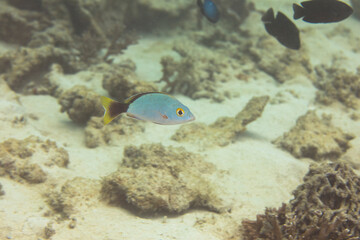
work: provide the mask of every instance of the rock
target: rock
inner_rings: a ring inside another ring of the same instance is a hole
[[[150,213],[162,211],[173,213],[179,213],[193,207],[202,207],[216,212],[220,212],[224,211],[221,200],[216,194],[215,187],[208,179],[209,175],[215,172],[216,168],[213,164],[205,162],[201,156],[186,151],[182,148],[165,147],[159,144],[151,144],[149,145],[141,145],[140,147],[130,146],[125,147],[123,162],[117,171],[105,177],[102,184],[102,191],[103,199],[113,204],[129,204],[142,213]]]
[[[173,49],[181,56],[180,61],[176,61],[172,56],[166,56],[161,59],[162,68],[163,75],[159,82],[165,82],[165,85],[161,91],[171,93],[180,93],[194,99],[205,98],[209,98],[217,102],[222,102],[225,98],[225,94],[218,91],[219,83],[221,82],[225,82],[230,78],[222,69],[229,67],[227,63],[227,59],[224,59],[222,55],[217,54],[198,45],[194,45],[194,42],[185,41],[183,42],[176,42]]]
[[[260,97],[255,97],[250,100],[241,112],[240,112],[234,117],[222,117],[218,118],[215,122],[209,125],[202,123],[192,123],[181,126],[171,138],[173,140],[181,142],[193,142],[201,145],[206,147],[210,147],[214,145],[221,146],[225,146],[231,143],[236,141],[239,135],[246,130],[246,125],[254,121],[261,116],[264,109],[269,99],[269,96],[262,96]]]
[[[0,73],[13,91],[20,92],[37,94],[36,89],[40,87],[43,91],[38,94],[51,94],[56,86],[53,85],[45,80],[42,76],[49,71],[52,63],[59,63],[67,70],[72,69],[71,63],[73,58],[67,50],[64,50],[49,45],[45,46],[42,46],[38,48],[20,48],[15,51],[11,51],[6,53],[0,57]]]
[[[83,124],[87,122],[92,116],[102,116],[104,112],[101,102],[100,95],[99,95],[83,86],[77,85],[62,93],[59,98],[58,101],[61,106],[61,112],[66,112],[71,120],[76,123]]]
[[[273,39],[269,34],[266,38],[259,38],[258,43],[254,45],[248,49],[248,53],[256,63],[258,68],[274,78],[278,82],[283,83],[298,76],[304,76],[309,79],[315,79],[313,68],[308,55],[306,49],[301,49],[301,54],[294,54],[293,50],[287,49],[285,48]],[[270,52],[269,49],[273,49]]]
[[[314,111],[308,111],[305,115],[300,117],[297,121],[295,126],[291,130],[272,142],[280,147],[290,152],[294,157],[301,158],[307,157],[317,161],[326,159],[333,160],[337,159],[350,148],[349,141],[355,137],[351,134],[343,133],[339,128],[332,126],[330,119],[326,118],[321,119],[317,117]]]
[[[68,218],[72,215],[82,211],[88,210],[92,206],[94,206],[99,203],[99,195],[101,187],[100,181],[98,180],[82,178],[83,177],[76,177],[67,181],[63,185],[60,190],[54,190],[46,194],[46,201],[51,208],[55,213],[60,214],[64,218]]]
[[[14,44],[27,44],[30,40],[34,32],[43,30],[45,23],[42,15],[38,12],[22,11],[14,7],[7,4],[6,2],[2,1],[1,5],[0,14],[0,39],[3,41]],[[14,1],[7,1],[15,5],[16,0]]]
[[[156,86],[153,83],[141,81],[136,75],[135,72],[136,66],[131,60],[127,60],[127,61],[115,66],[110,67],[104,75],[102,84],[104,89],[108,91],[110,96],[118,100],[118,101],[122,101],[129,97],[139,93],[148,92],[154,92],[158,91]]]
[[[34,136],[31,136],[22,140],[19,140],[11,138],[1,143],[0,144],[0,176],[7,176],[19,182],[27,181],[29,183],[40,183],[45,182],[48,176],[44,169],[56,165],[59,167],[66,167],[69,162],[69,156],[65,149],[61,148],[58,148],[55,142],[48,140],[44,141],[39,138]]]
[[[100,145],[107,144],[113,139],[118,139],[119,137],[124,139],[124,141],[129,141],[130,137],[145,131],[145,127],[144,127],[142,122],[125,116],[120,116],[113,120],[112,123],[105,126],[103,122],[103,117],[93,117],[89,120],[85,129],[85,143],[87,147],[92,148],[98,147]]]
[[[316,101],[321,103],[325,105],[328,105],[336,101],[339,101],[347,107],[355,109],[358,109],[360,105],[360,67],[358,68],[357,73],[352,73],[344,69],[338,68],[337,66],[329,67],[322,65],[315,67],[318,78],[314,84],[319,90],[316,96]]]

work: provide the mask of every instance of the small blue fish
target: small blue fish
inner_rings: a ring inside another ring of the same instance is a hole
[[[100,99],[105,110],[104,119],[104,123],[105,125],[109,123],[121,113],[126,113],[130,117],[155,123],[165,125],[179,124],[195,120],[194,116],[186,106],[173,97],[167,94],[158,92],[149,92],[145,93],[141,93],[130,97],[123,102],[119,102],[103,96]]]
[[[220,19],[220,14],[214,2],[210,0],[204,0],[204,4],[201,0],[197,0],[197,3],[199,7],[201,12],[210,22],[215,23]]]

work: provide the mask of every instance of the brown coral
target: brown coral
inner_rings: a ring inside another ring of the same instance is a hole
[[[47,173],[42,169],[55,165],[62,167],[66,167],[69,162],[69,157],[65,149],[57,147],[55,142],[49,140],[43,141],[36,137],[32,136],[22,140],[8,139],[0,144],[0,176],[8,176],[11,178],[21,182],[25,180],[30,183],[43,183],[47,178]],[[42,152],[46,155],[45,159],[38,154]]]
[[[275,240],[287,239],[294,240],[299,239],[310,240],[314,239],[321,240],[334,240],[357,239],[360,235],[360,221],[359,217],[360,205],[360,179],[346,163],[324,163],[319,165],[311,165],[310,169],[304,178],[304,184],[300,185],[294,192],[294,198],[288,205],[284,204],[278,210],[274,209],[266,209],[265,214],[257,215],[257,221],[243,220],[244,240],[267,239],[277,239]]]
[[[343,69],[336,67],[329,67],[322,65],[315,67],[318,78],[314,84],[319,90],[317,93],[316,100],[321,103],[327,105],[331,104],[336,100],[342,103],[348,107],[357,109],[360,105],[360,66],[355,74]]]
[[[162,211],[178,213],[182,212],[192,207],[203,207],[218,212],[224,210],[220,200],[215,193],[214,188],[206,177],[215,172],[215,165],[205,162],[201,156],[187,152],[182,148],[164,147],[159,144],[137,146],[125,146],[123,162],[117,171],[104,178],[102,190],[103,198],[114,204],[119,204],[125,202],[133,206],[142,212],[153,212]]]
[[[181,126],[172,137],[173,140],[182,142],[183,141],[187,141],[196,142],[201,141],[206,146],[218,145],[219,146],[225,146],[235,141],[238,137],[240,133],[246,130],[246,125],[254,121],[261,116],[264,109],[269,99],[269,96],[263,96],[261,97],[255,97],[250,100],[247,104],[243,110],[234,117],[221,117],[212,124],[208,125],[201,123],[193,123]]]
[[[314,160],[320,160],[329,159],[333,160],[337,159],[350,148],[349,141],[355,137],[351,134],[343,133],[339,128],[332,126],[330,119],[328,118],[319,119],[314,111],[310,111],[298,119],[295,126],[288,132],[274,141],[274,143],[290,152],[293,155],[298,158],[304,157],[311,158]]]
[[[62,93],[58,101],[61,106],[61,113],[66,111],[70,119],[77,123],[81,124],[85,123],[93,116],[102,116],[104,111],[101,102],[99,95],[83,86],[78,85]]]

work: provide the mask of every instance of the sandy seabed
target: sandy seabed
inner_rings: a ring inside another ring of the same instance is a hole
[[[249,124],[236,140],[225,146],[205,146],[201,143],[175,141],[171,139],[180,126],[165,126],[148,123],[141,123],[145,130],[117,138],[95,148],[86,147],[84,136],[84,126],[72,122],[66,113],[60,113],[58,99],[50,95],[30,95],[12,91],[4,80],[0,80],[0,143],[12,138],[24,139],[32,135],[40,138],[40,144],[48,139],[56,143],[56,148],[63,148],[68,153],[69,163],[64,167],[49,162],[50,152],[37,150],[32,156],[32,161],[40,163],[46,175],[46,180],[12,176],[3,171],[0,180],[4,195],[0,196],[0,239],[43,239],[62,240],[67,239],[140,240],[195,239],[200,240],[241,239],[241,222],[245,219],[255,219],[257,214],[263,213],[266,207],[277,208],[293,199],[292,191],[303,182],[303,178],[313,160],[309,158],[297,158],[272,142],[287,132],[295,125],[298,118],[311,110],[315,110],[318,116],[331,113],[332,124],[345,132],[353,134],[352,146],[344,155],[355,167],[360,165],[359,151],[360,122],[349,116],[359,114],[359,110],[348,108],[336,101],[328,106],[322,105],[315,101],[317,89],[308,77],[301,74],[287,74],[293,77],[280,84],[274,77],[257,67],[256,63],[249,63],[251,71],[244,81],[235,77],[242,69],[226,69],[229,79],[218,85],[218,92],[228,92],[232,96],[220,102],[207,98],[194,99],[180,94],[174,94],[179,100],[189,107],[196,117],[196,122],[210,124],[220,117],[234,117],[253,97],[268,95],[270,99],[260,118]],[[206,162],[212,163],[216,168],[216,175],[205,176],[218,187],[214,189],[226,210],[220,213],[201,208],[194,208],[178,213],[158,212],[144,216],[135,212],[128,206],[119,206],[101,200],[98,194],[102,179],[117,170],[123,158],[124,148],[129,145],[138,145],[160,143],[164,146],[184,147],[188,152],[200,154]],[[350,72],[355,72],[360,62],[359,50],[354,51],[353,43],[360,39],[360,22],[352,17],[343,22],[332,25],[310,25],[297,21],[302,34],[302,42],[312,66],[321,64],[330,65],[335,61]],[[161,57],[169,55],[180,58],[172,49],[174,41],[183,39],[182,35],[158,36],[142,35],[137,44],[129,46],[121,55],[115,57],[114,64],[130,58],[135,64],[137,77],[146,82],[155,82],[162,77]],[[77,178],[85,179],[89,190],[80,189],[79,195],[66,195],[74,198],[73,208],[66,217],[49,203],[53,197],[53,191],[63,193],[61,189],[67,182]],[[60,79],[72,79],[64,89],[78,84],[85,85],[99,95],[109,95],[101,86],[102,78],[91,72],[80,75],[63,74]],[[250,32],[256,32],[278,47],[276,40],[267,36],[261,24],[253,25],[254,19],[259,19],[260,13],[251,13],[241,28]],[[0,52],[5,52],[15,48],[2,42]],[[279,3],[278,7],[291,16],[291,11]],[[346,35],[335,31],[342,28],[346,29]],[[277,68],[275,76],[281,75],[282,69]],[[265,10],[268,6],[260,6]]]

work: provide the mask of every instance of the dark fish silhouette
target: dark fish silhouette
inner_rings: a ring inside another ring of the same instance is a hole
[[[197,3],[199,7],[201,12],[210,22],[215,23],[220,19],[220,14],[214,2],[210,0],[204,0],[204,4],[201,0],[197,0]]]
[[[281,44],[288,48],[296,50],[300,49],[300,40],[299,31],[295,24],[281,12],[277,12],[276,18],[274,17],[274,13],[272,7],[262,16],[262,20],[265,26],[266,31],[271,35],[277,39]]]
[[[302,20],[311,23],[325,23],[338,22],[343,20],[350,16],[353,12],[353,10],[350,6],[343,2],[335,0],[314,0],[312,1],[306,1],[301,3],[302,7],[296,4],[293,4],[294,15],[294,19],[298,19],[304,17]]]

